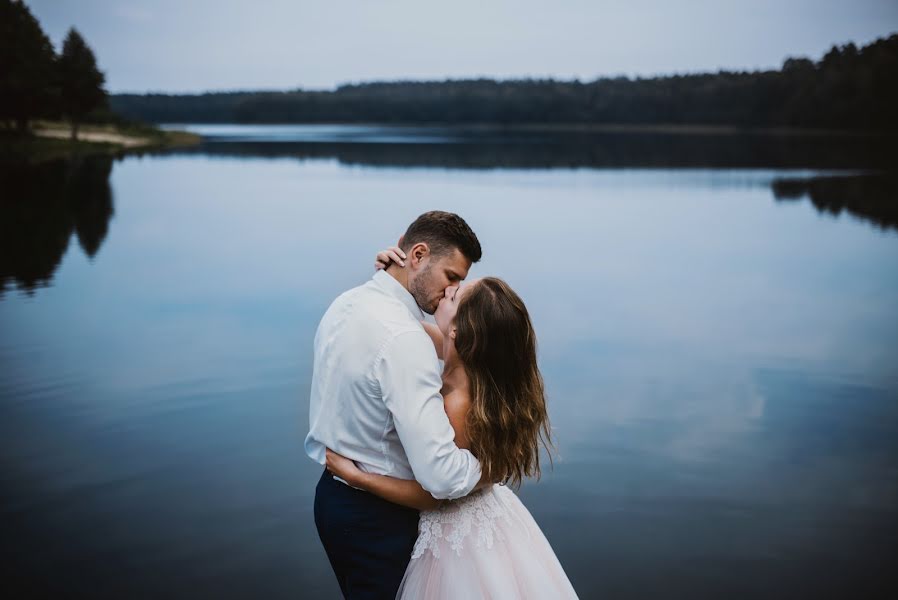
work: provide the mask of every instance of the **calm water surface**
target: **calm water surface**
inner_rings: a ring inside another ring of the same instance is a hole
[[[898,199],[894,179],[876,174],[878,164],[848,142],[835,149],[821,142],[595,136],[394,128],[202,126],[207,142],[197,149],[110,161],[76,161],[4,172],[2,277],[0,304],[0,516],[3,579],[35,594],[107,597],[338,597],[339,593],[312,522],[312,498],[320,467],[304,456],[312,339],[318,320],[336,294],[369,278],[374,251],[394,242],[416,215],[434,207],[461,213],[479,235],[485,254],[471,275],[499,274],[525,298],[537,329],[558,452],[553,470],[520,491],[583,598],[694,598],[895,597],[898,529]]]

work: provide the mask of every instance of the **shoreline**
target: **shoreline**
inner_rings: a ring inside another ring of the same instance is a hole
[[[119,145],[125,148],[133,148],[148,145],[149,141],[147,138],[141,138],[114,132],[92,132],[86,131],[79,134],[78,141],[90,143],[102,143],[106,144]],[[71,142],[70,132],[60,129],[34,129],[33,135],[43,138],[70,140]]]
[[[70,126],[63,122],[38,121],[31,123],[31,129],[25,134],[10,129],[0,130],[0,163],[35,163],[78,156],[90,156],[103,155],[117,158],[153,150],[187,147],[199,144],[202,136],[179,130],[163,130],[153,126],[139,125],[124,127],[109,124],[103,125],[87,124],[80,126],[77,140],[71,140]]]

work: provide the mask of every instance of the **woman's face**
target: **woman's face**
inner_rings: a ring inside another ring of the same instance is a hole
[[[434,317],[437,325],[444,336],[448,336],[454,322],[458,305],[464,295],[472,289],[474,281],[463,284],[453,285],[446,288],[444,297],[440,299],[438,306],[434,314]]]

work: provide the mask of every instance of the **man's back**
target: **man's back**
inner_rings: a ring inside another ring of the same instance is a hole
[[[322,465],[325,461],[325,446],[355,461],[363,470],[408,479],[415,478],[436,497],[458,497],[470,491],[479,479],[479,464],[469,453],[455,446],[453,432],[443,409],[438,358],[431,340],[419,323],[423,315],[410,294],[390,275],[381,271],[368,282],[343,294],[334,301],[322,319],[315,337],[314,365],[310,405],[310,431],[304,444],[308,455]]]
[[[410,479],[414,477],[382,396],[376,374],[377,359],[385,344],[400,334],[415,335],[417,331],[427,337],[407,306],[386,291],[374,279],[344,293],[333,302],[320,322],[315,338],[314,365],[310,406],[310,432],[306,439],[306,452],[317,461],[323,464],[325,446],[354,460],[365,470]],[[439,378],[437,358],[431,346],[433,376]]]

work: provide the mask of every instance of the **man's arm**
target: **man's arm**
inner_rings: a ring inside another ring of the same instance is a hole
[[[454,443],[455,433],[445,412],[440,391],[442,385],[433,344],[422,328],[402,333],[387,342],[376,361],[375,372],[385,404],[393,416],[394,424],[416,479],[422,487],[438,499],[463,497],[468,494],[478,483],[481,477],[480,464],[470,452],[460,448]]]

